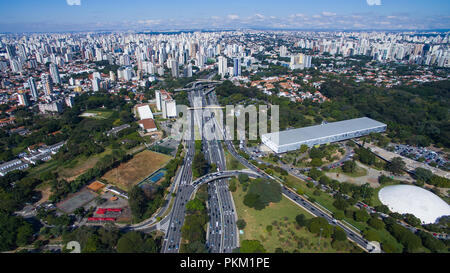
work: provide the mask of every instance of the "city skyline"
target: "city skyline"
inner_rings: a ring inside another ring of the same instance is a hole
[[[342,2],[325,0],[312,2],[280,0],[276,2],[270,1],[240,1],[214,2],[202,1],[189,2],[176,0],[161,2],[135,0],[126,2],[113,0],[108,2],[100,0],[53,0],[33,1],[19,0],[14,2],[0,1],[0,32],[54,32],[77,31],[154,31],[212,29],[230,29],[249,28],[253,29],[320,30],[428,30],[433,29],[446,30],[450,29],[450,18],[447,14],[450,9],[450,2],[440,0],[422,1],[353,0]]]

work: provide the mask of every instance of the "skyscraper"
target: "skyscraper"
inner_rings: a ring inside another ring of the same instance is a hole
[[[241,74],[241,69],[240,58],[234,58],[233,63],[234,64],[233,69],[233,76],[240,76]]]
[[[57,84],[61,84],[61,81],[57,65],[53,63],[51,63],[50,66],[50,74],[54,83]]]
[[[53,92],[52,85],[52,80],[50,76],[46,73],[43,73],[41,76],[41,83],[43,87],[45,95],[48,96]]]
[[[218,72],[223,78],[227,73],[227,58],[223,56],[219,56],[218,59]]]
[[[172,77],[177,78],[179,77],[179,68],[178,63],[176,59],[172,59],[171,62]]]
[[[35,81],[33,77],[31,77],[28,79],[28,83],[31,93],[32,96],[35,102],[36,101],[38,100],[38,92],[37,90]]]

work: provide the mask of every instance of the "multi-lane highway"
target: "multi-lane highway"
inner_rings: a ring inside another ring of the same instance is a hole
[[[187,119],[189,125],[186,131],[189,137],[185,141],[185,145],[186,153],[184,159],[182,168],[180,170],[180,174],[179,182],[172,210],[169,216],[169,223],[163,244],[161,252],[166,253],[177,253],[179,250],[181,239],[181,228],[184,222],[186,207],[185,209],[186,203],[191,197],[195,189],[191,184],[192,180],[192,163],[195,151],[194,138],[194,124],[193,111],[189,111]]]
[[[236,214],[231,194],[228,189],[228,185],[225,179],[219,179],[208,185],[208,200],[207,205],[209,217],[210,217],[207,232],[207,239],[206,246],[209,251],[215,253],[231,253],[234,248],[238,247],[238,243],[236,221]],[[207,161],[211,164],[215,164],[217,171],[221,171],[226,170],[226,165],[224,153],[220,141],[221,133],[216,131],[215,122],[215,114],[209,109],[204,107],[209,105],[209,101],[205,95],[205,90],[201,87],[193,90],[189,95],[190,101],[193,106],[198,127],[201,132],[203,152]]]

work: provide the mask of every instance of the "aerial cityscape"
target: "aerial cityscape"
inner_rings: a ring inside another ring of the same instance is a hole
[[[5,253],[183,253],[261,254],[279,253],[448,253],[450,248],[450,3],[446,1],[389,1],[385,0],[317,1],[230,1],[226,4],[206,1],[139,1],[59,0],[0,2],[0,252]]]

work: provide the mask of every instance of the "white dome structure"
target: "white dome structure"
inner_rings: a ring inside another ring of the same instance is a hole
[[[435,223],[438,218],[446,215],[450,215],[450,206],[442,199],[433,193],[420,187],[409,185],[393,185],[382,188],[379,192],[378,196],[380,200],[384,205],[388,206],[391,211],[403,214],[407,213],[412,214],[426,224]]]

